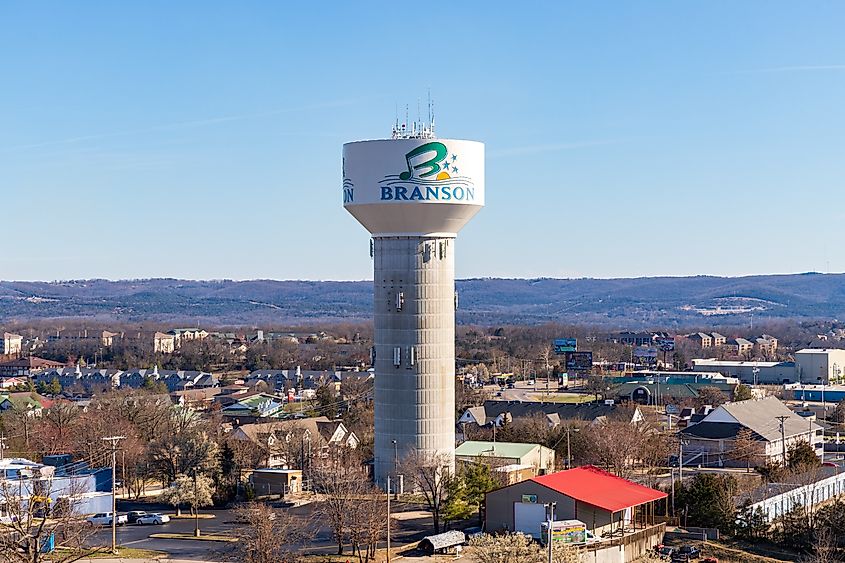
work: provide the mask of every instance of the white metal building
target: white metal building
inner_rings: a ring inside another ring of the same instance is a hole
[[[733,361],[710,359],[692,359],[693,372],[716,372],[736,378],[746,384],[773,384],[778,385],[797,381],[797,374],[795,362]]]
[[[845,474],[840,468],[823,467],[809,473],[792,478],[790,483],[767,483],[738,499],[741,505],[746,499],[751,500],[750,509],[755,510],[760,510],[768,523],[798,507],[811,507],[845,493]]]
[[[809,348],[795,352],[796,368],[800,382],[806,383],[817,383],[832,384],[842,383],[845,375],[845,349],[836,349],[832,348],[822,349]]]

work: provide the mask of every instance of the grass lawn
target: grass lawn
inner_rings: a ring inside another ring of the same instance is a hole
[[[797,555],[793,553],[782,551],[775,546],[770,546],[763,542],[733,542],[729,544],[721,542],[706,542],[701,546],[702,552],[705,556],[716,556],[720,562],[731,563],[782,563],[786,561],[796,561]]]
[[[166,553],[159,551],[118,546],[118,558],[131,559],[156,559],[166,557]],[[113,559],[116,557],[111,552],[111,547],[103,547],[99,552],[85,556],[80,560],[85,561],[91,559]],[[64,556],[71,555],[75,553],[81,553],[76,550],[72,550],[60,547],[56,549],[55,553]]]

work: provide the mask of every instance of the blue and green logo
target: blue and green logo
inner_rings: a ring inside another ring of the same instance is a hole
[[[397,175],[386,176],[380,183],[382,201],[473,201],[475,197],[475,186],[468,177],[459,176],[458,156],[450,152],[443,142],[433,141],[421,145],[405,154],[405,163],[406,169]]]

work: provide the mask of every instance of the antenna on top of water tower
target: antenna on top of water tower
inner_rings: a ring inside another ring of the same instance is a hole
[[[428,118],[431,137],[436,137],[435,128],[435,120],[434,103],[431,97],[431,92],[429,88],[428,95],[428,102],[429,116]]]

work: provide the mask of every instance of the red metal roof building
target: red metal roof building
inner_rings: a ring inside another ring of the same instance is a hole
[[[490,492],[486,496],[486,530],[491,533],[497,531],[521,531],[539,538],[541,526],[548,518],[548,505],[555,503],[554,520],[581,520],[596,537],[619,535],[650,526],[654,521],[653,503],[666,498],[667,494],[619,477],[593,466],[584,466],[537,477]]]

